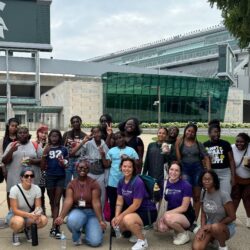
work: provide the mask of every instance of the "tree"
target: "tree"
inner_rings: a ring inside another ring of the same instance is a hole
[[[233,36],[239,40],[239,46],[242,48],[246,48],[250,43],[250,0],[208,0],[212,8],[216,3],[218,10],[219,8],[222,12],[223,21],[225,26]]]

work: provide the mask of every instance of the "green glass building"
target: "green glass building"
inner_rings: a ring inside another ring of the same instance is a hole
[[[136,117],[142,122],[158,122],[158,106],[152,104],[157,104],[160,95],[161,117],[161,122],[183,122],[192,121],[207,122],[209,115],[209,105],[210,107],[210,119],[215,119],[224,120],[225,111],[230,83],[229,81],[217,79],[180,76],[164,75],[137,74],[108,72],[102,75],[103,86],[104,90],[103,102],[103,111],[110,114],[115,122],[123,121],[132,116]]]

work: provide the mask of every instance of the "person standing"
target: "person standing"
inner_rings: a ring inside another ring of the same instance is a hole
[[[139,120],[136,118],[128,118],[126,121],[121,123],[118,127],[121,132],[124,132],[125,136],[126,145],[133,148],[137,153],[139,157],[139,160],[137,166],[137,174],[140,174],[142,169],[143,159],[144,150],[144,146],[143,142],[139,136],[142,132],[140,127]]]
[[[235,164],[233,156],[232,147],[227,141],[220,139],[220,135],[221,131],[220,125],[216,123],[212,123],[209,127],[208,130],[208,134],[210,138],[211,139],[205,142],[204,141],[204,146],[211,160],[211,168],[215,171],[219,178],[220,182],[220,186],[221,190],[226,192],[231,195],[231,189],[235,182]]]
[[[250,138],[248,134],[244,133],[239,133],[236,138],[236,142],[232,146],[233,154],[235,162],[236,168],[235,180],[235,184],[232,188],[232,192],[231,195],[234,205],[236,212],[237,210],[241,200],[244,202],[243,203],[246,213],[247,216],[246,225],[249,229],[250,227],[250,148],[249,144],[250,142]]]
[[[190,123],[185,127],[183,137],[176,142],[176,153],[178,161],[182,166],[182,178],[190,183],[192,187],[193,195],[193,204],[195,212],[196,219],[191,228],[194,232],[198,230],[197,221],[199,216],[200,208],[200,197],[201,189],[198,182],[199,177],[204,170],[204,167],[210,170],[210,161],[207,153],[202,143],[197,141],[197,132],[198,128],[194,123]]]
[[[82,119],[78,116],[77,115],[71,117],[70,122],[72,129],[68,131],[63,134],[63,145],[67,147],[69,152],[69,164],[67,170],[66,168],[65,188],[65,190],[67,186],[70,181],[77,176],[75,165],[80,155],[79,151],[72,150],[76,147],[82,142],[84,138],[87,134],[82,131],[81,129]]]

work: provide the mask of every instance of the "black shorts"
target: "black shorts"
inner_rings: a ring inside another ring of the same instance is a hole
[[[65,182],[65,176],[48,176],[47,174],[46,179],[46,188],[48,189],[59,188],[57,187],[61,188],[64,188]]]
[[[140,217],[143,222],[143,225],[146,226],[151,225],[156,221],[157,217],[157,210],[144,210],[142,211],[136,211],[136,212]]]

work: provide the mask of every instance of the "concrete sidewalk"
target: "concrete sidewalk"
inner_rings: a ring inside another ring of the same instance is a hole
[[[32,244],[27,242],[24,235],[20,234],[21,238],[21,245],[17,247],[13,246],[11,242],[12,231],[8,228],[0,229],[0,250],[16,249],[25,250],[33,249],[42,250],[60,250],[60,241],[53,238],[49,237],[49,233],[51,226],[52,221],[50,218],[47,226],[39,231],[39,246],[33,247],[30,245]],[[229,240],[227,244],[230,250],[250,250],[250,230],[246,228],[245,224],[246,218],[245,212],[241,203],[237,212],[236,229],[236,233],[233,238]],[[146,235],[149,245],[149,250],[186,250],[191,249],[191,242],[188,243],[182,246],[176,246],[172,244],[172,232],[161,234],[162,233],[157,233],[152,230],[149,230]],[[128,239],[123,238],[119,239],[112,238],[112,250],[130,250],[133,244],[128,241]],[[5,182],[0,185],[0,217],[3,218],[7,214],[6,193],[6,187]],[[83,249],[87,250],[94,249],[84,245],[77,247],[73,246],[71,239],[71,235],[66,226],[67,225],[63,225],[61,229],[66,234],[67,240],[67,250],[79,249]],[[97,248],[101,250],[109,250],[109,227],[105,233],[103,245]],[[151,135],[141,135],[146,149],[148,144],[153,136]],[[50,211],[49,206],[48,199],[46,196],[46,203],[47,211]],[[193,235],[190,232],[190,234],[193,239]]]

